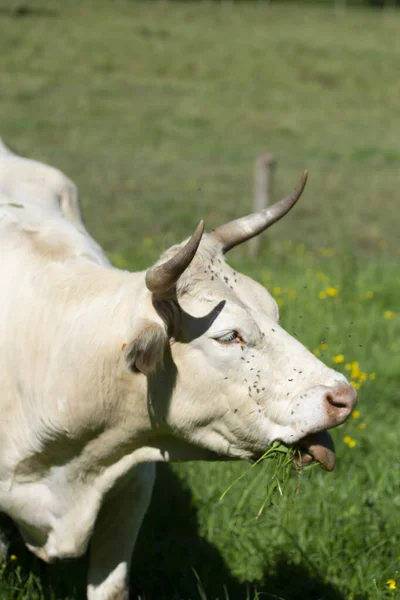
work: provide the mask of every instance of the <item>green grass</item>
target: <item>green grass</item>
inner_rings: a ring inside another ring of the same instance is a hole
[[[289,600],[375,600],[397,597],[384,582],[399,572],[400,463],[399,458],[400,397],[399,216],[400,153],[398,123],[400,88],[398,73],[400,16],[390,10],[384,14],[359,8],[339,17],[328,7],[253,4],[104,1],[26,1],[32,11],[18,17],[9,1],[0,0],[0,135],[19,152],[61,167],[80,187],[87,227],[118,265],[135,269],[149,265],[167,246],[189,235],[201,217],[209,229],[251,209],[253,162],[260,151],[271,150],[278,158],[274,198],[292,188],[302,168],[309,167],[311,177],[299,206],[265,236],[258,258],[250,261],[246,247],[233,251],[229,261],[265,284],[280,300],[282,324],[329,364],[340,354],[345,355],[339,369],[356,360],[368,379],[360,387],[359,419],[352,419],[333,433],[337,448],[337,468],[331,475],[315,468],[291,479],[282,498],[277,493],[257,520],[274,467],[264,463],[242,478],[219,503],[222,492],[248,468],[246,464],[189,464],[160,468],[154,499],[134,555],[132,581],[136,596],[146,599],[221,599],[270,598]],[[18,557],[3,564],[0,580],[0,600],[82,599],[86,561],[46,568],[15,541],[10,552]],[[337,285],[338,295],[320,300],[319,293]],[[357,443],[352,449],[344,441],[346,435]],[[386,310],[396,313],[392,319],[385,318]]]

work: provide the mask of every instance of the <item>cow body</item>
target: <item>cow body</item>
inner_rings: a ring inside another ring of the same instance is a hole
[[[355,395],[343,376],[326,367],[279,327],[277,306],[266,290],[252,280],[232,270],[224,261],[220,243],[211,235],[204,235],[193,260],[166,295],[149,291],[144,272],[134,273],[114,269],[82,224],[75,186],[57,170],[4,152],[0,157],[0,408],[0,508],[16,522],[29,548],[46,562],[83,555],[91,541],[88,593],[89,600],[112,600],[128,598],[127,578],[132,550],[152,493],[156,461],[252,459],[261,455],[276,438],[291,446],[345,420],[354,404]],[[160,259],[163,265],[181,249],[177,245]]]

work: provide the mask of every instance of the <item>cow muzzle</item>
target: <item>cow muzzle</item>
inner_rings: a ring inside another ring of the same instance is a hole
[[[328,388],[325,392],[323,400],[325,407],[327,418],[326,430],[337,426],[341,424],[349,417],[357,402],[357,393],[354,387],[346,382],[332,388]]]
[[[333,471],[335,464],[335,452],[333,440],[328,432],[324,430],[306,436],[293,446],[295,453],[294,460],[300,466],[306,466],[313,462],[318,462],[326,471]],[[348,418],[355,406],[357,401],[357,393],[354,387],[345,382],[333,388],[329,388],[324,392],[323,399],[326,415],[326,430],[342,424]]]

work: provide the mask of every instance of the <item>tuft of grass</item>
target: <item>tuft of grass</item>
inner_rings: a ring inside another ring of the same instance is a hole
[[[245,477],[256,467],[268,459],[274,459],[274,463],[273,468],[267,470],[266,487],[266,496],[261,505],[255,518],[258,519],[261,515],[265,507],[271,500],[276,493],[283,497],[285,487],[290,478],[294,468],[299,473],[301,469],[300,467],[295,468],[295,464],[294,459],[296,454],[295,450],[286,446],[279,441],[275,441],[264,453],[260,458],[253,462],[249,469],[240,474],[225,490],[219,498],[219,502],[223,501],[225,497],[235,485]],[[251,490],[251,485],[247,491],[245,496],[241,498],[240,504],[237,508],[237,510],[242,507],[247,496]],[[309,465],[306,469],[313,465]]]

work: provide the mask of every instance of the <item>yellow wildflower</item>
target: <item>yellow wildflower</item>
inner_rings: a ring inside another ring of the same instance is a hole
[[[273,295],[275,296],[279,296],[281,293],[281,287],[277,286],[275,286],[272,291],[273,291]]]
[[[345,369],[346,371],[350,371],[352,368],[352,364],[350,363],[346,363],[345,365]]]
[[[369,378],[371,380],[375,380],[376,378],[376,373],[372,372],[374,373],[370,373]]]
[[[392,311],[389,310],[385,311],[383,315],[385,319],[387,319],[389,320],[394,318],[395,317],[395,313]]]
[[[356,445],[356,441],[348,435],[346,437],[345,435],[344,441],[350,448],[354,448]]]
[[[362,423],[359,425],[359,429],[363,431],[366,429],[366,423]]]
[[[350,375],[352,379],[356,379],[360,377],[361,371],[359,367],[359,363],[355,361],[351,364],[351,371]]]
[[[335,250],[332,248],[320,248],[319,251],[320,255],[324,257],[331,257],[335,255]]]
[[[151,237],[147,236],[143,239],[143,245],[147,248],[151,247],[153,243],[153,241]]]
[[[127,266],[127,262],[124,257],[118,254],[114,253],[109,253],[109,257],[112,264],[116,267],[120,269],[126,269],[128,265]]]
[[[264,269],[263,269],[260,274],[261,280],[264,285],[267,285],[271,277],[271,276],[270,272]]]
[[[320,291],[319,294],[318,293],[320,299],[325,299],[327,296],[325,291]]]
[[[13,554],[11,555],[10,556],[10,560],[14,561],[17,560],[17,556]]]
[[[358,419],[360,416],[360,411],[356,410],[354,411],[353,411],[352,415],[354,419]]]
[[[335,356],[334,355],[333,359],[332,359],[335,364],[340,364],[344,362],[344,356],[343,354],[339,354]]]
[[[317,272],[316,274],[316,278],[320,281],[322,282],[327,281],[328,277],[323,273],[321,272]]]
[[[317,348],[316,347],[313,351],[313,354],[318,357],[320,356],[320,350]]]
[[[368,299],[372,299],[374,296],[374,292],[372,291],[367,291],[365,295],[366,298]]]
[[[392,578],[391,578],[387,580],[386,583],[389,587],[389,589],[394,590],[397,588],[396,580]]]
[[[352,381],[350,382],[353,387],[357,390],[361,389],[360,388],[360,383],[359,383],[355,381]]]
[[[321,343],[320,345],[320,349],[323,350],[327,350],[328,348],[328,344],[324,343]]]
[[[328,296],[333,297],[337,296],[339,292],[337,288],[333,287],[329,287],[325,289]]]

